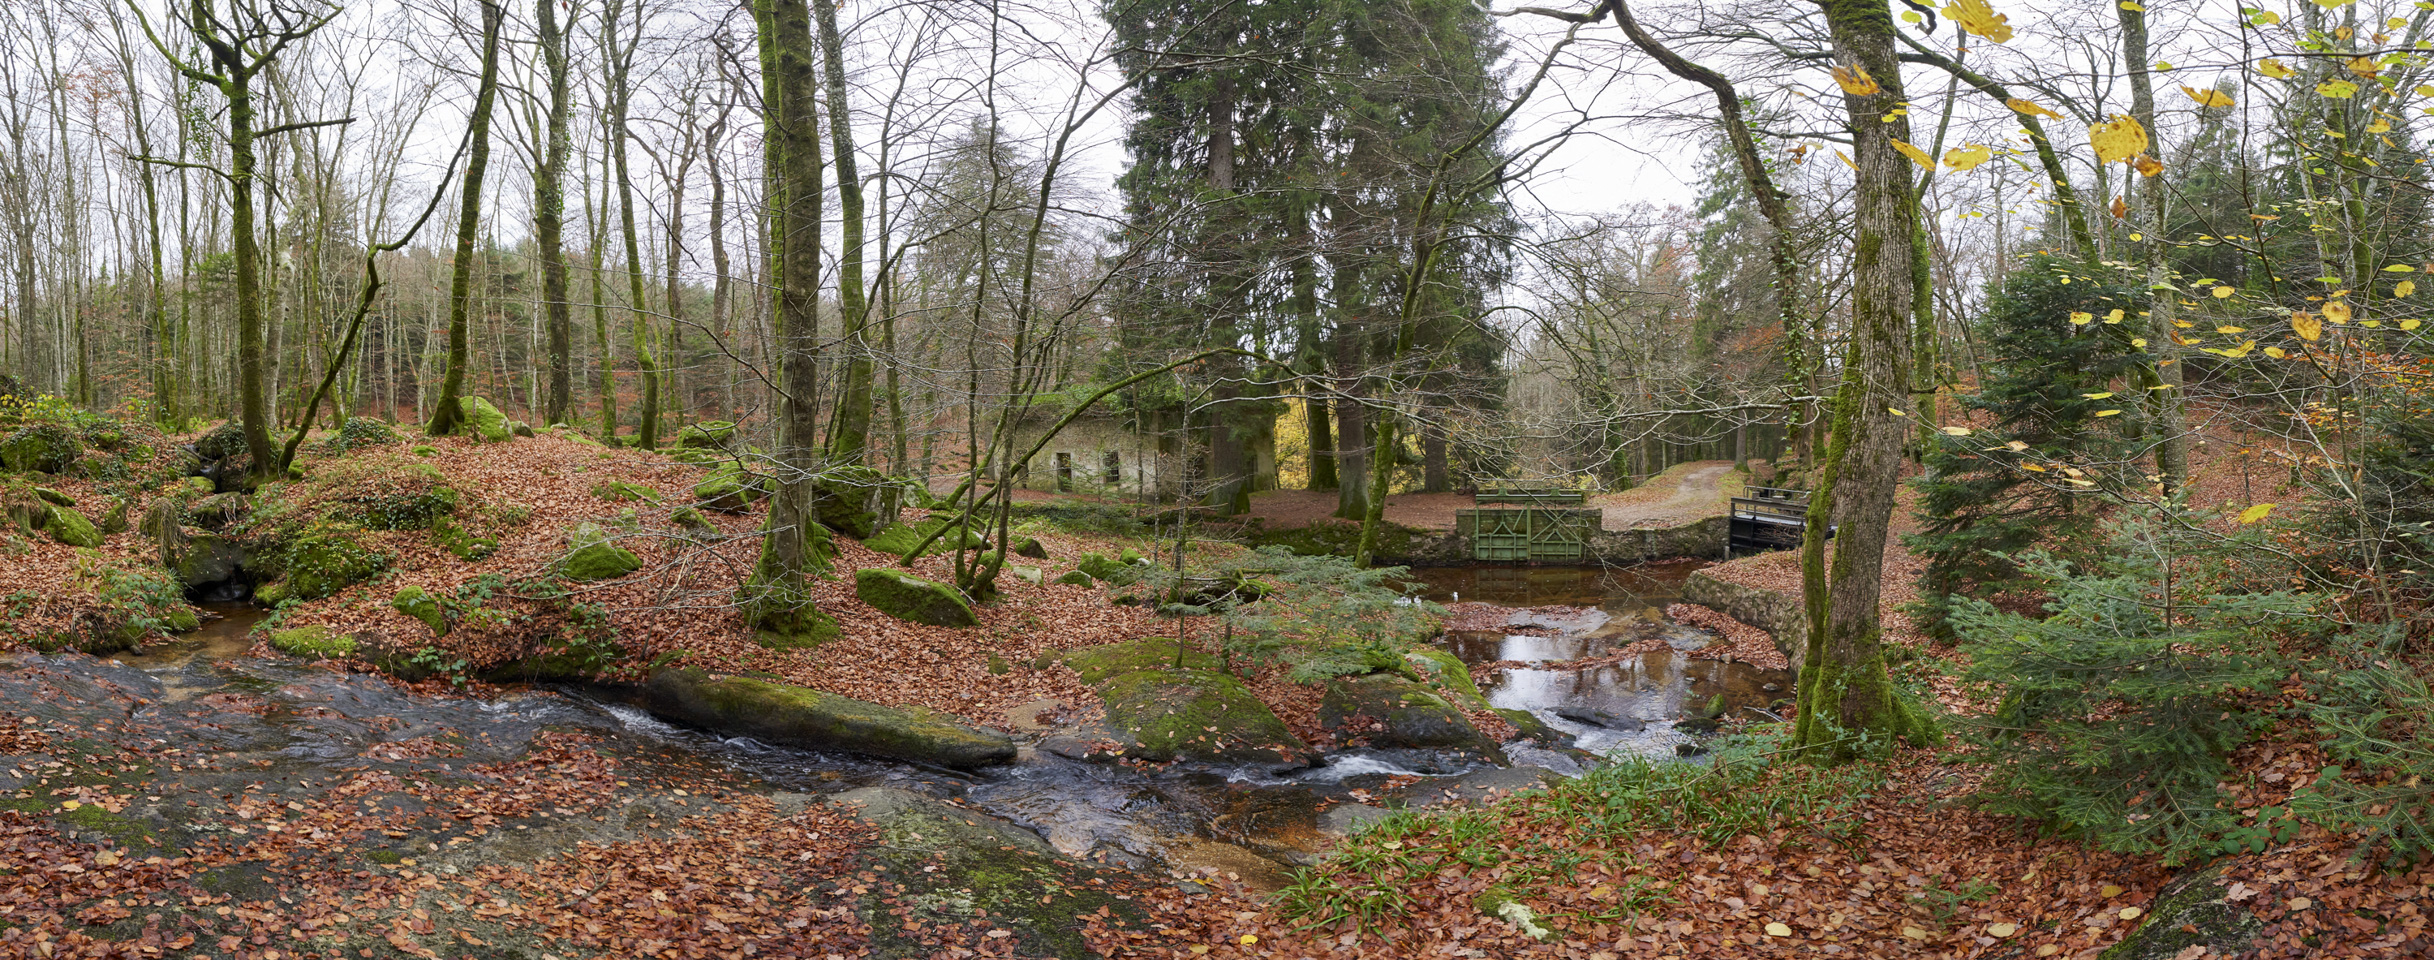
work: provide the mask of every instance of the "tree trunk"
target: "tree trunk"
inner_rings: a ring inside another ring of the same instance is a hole
[[[836,463],[857,464],[865,461],[874,403],[874,368],[870,335],[870,316],[864,284],[865,202],[858,169],[835,0],[811,0],[825,73],[826,106],[840,205],[840,246],[837,296],[846,360],[828,442],[829,460]]]
[[[2180,489],[2187,481],[2189,443],[2184,423],[2180,336],[2174,321],[2180,295],[2172,284],[2172,268],[2166,256],[2169,250],[2167,207],[2170,192],[2163,176],[2140,177],[2141,258],[2150,290],[2145,371],[2141,379],[2147,380],[2144,400],[2151,427],[2159,434],[2154,452],[2156,469],[2166,496]],[[2132,91],[2132,116],[2147,129],[2152,154],[2159,157],[2162,153],[2151,79],[2146,12],[2133,4],[2116,10],[2123,29],[2123,53]]]
[[[757,627],[781,633],[803,633],[820,615],[807,594],[807,579],[825,564],[817,550],[811,481],[819,458],[815,401],[822,191],[822,168],[818,124],[819,83],[814,66],[811,18],[803,0],[755,0],[766,126],[765,165],[770,174],[770,196],[777,302],[773,323],[781,388],[775,456],[779,487],[772,498],[760,556],[742,594],[747,619]]]
[[[648,309],[628,159],[631,60],[640,40],[639,15],[635,39],[628,44],[620,40],[618,18],[623,0],[611,0],[606,7],[602,37],[610,59],[608,135],[624,247],[629,303],[630,344],[644,382],[634,445],[645,450],[656,448],[659,423],[661,372],[650,342]]]
[[[483,0],[482,59],[475,103],[470,118],[468,162],[461,188],[461,203],[452,267],[449,307],[449,343],[447,365],[439,397],[426,424],[426,435],[441,436],[454,433],[461,424],[461,399],[469,356],[469,321],[473,278],[478,268],[474,250],[480,225],[482,188],[489,155],[489,127],[497,86],[497,52],[503,9],[494,0]]]
[[[571,305],[568,301],[568,277],[563,245],[564,207],[563,180],[571,145],[568,43],[556,20],[556,0],[535,0],[540,49],[548,82],[546,130],[541,159],[533,174],[535,236],[540,252],[548,357],[548,381],[543,419],[548,424],[567,423],[571,414],[572,346]]]
[[[1906,401],[1912,285],[1910,241],[1917,224],[1910,163],[1891,144],[1910,135],[1906,117],[1883,119],[1905,100],[1893,48],[1894,29],[1886,0],[1825,0],[1824,9],[1838,60],[1865,68],[1881,89],[1844,96],[1858,173],[1850,337],[1821,479],[1812,498],[1803,553],[1803,593],[1810,627],[1799,691],[1795,744],[1814,756],[1842,760],[1898,736],[1918,740],[1932,732],[1924,713],[1893,689],[1883,653],[1879,607],[1884,549],[1899,480],[1906,419],[1894,414]],[[1824,553],[1829,522],[1836,528],[1830,577]]]

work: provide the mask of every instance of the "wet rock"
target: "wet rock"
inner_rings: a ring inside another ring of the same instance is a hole
[[[1560,718],[1577,723],[1630,733],[1642,732],[1647,724],[1639,719],[1600,708],[1586,705],[1562,705],[1552,711]]]
[[[1341,804],[1329,808],[1319,815],[1317,828],[1321,833],[1331,836],[1342,837],[1355,835],[1370,825],[1392,815],[1392,811],[1364,804]]]
[[[2100,956],[2100,960],[2166,960],[2193,955],[2192,948],[2203,947],[2202,955],[2227,957],[2241,954],[2251,945],[2263,923],[2248,907],[2229,901],[2224,878],[2226,860],[2214,864],[2188,872],[2166,885],[2158,894],[2139,927]]]
[[[188,590],[202,590],[218,584],[235,580],[239,577],[247,559],[244,549],[232,539],[215,533],[195,533],[181,537],[166,564]]]
[[[942,627],[972,627],[979,623],[965,599],[952,587],[889,568],[865,568],[855,572],[856,596],[879,611],[902,620]]]
[[[391,602],[393,608],[424,623],[437,637],[445,637],[450,631],[450,626],[437,599],[419,586],[406,586],[397,591]]]
[[[1683,585],[1682,596],[1686,602],[1702,605],[1769,633],[1777,648],[1789,659],[1789,669],[1796,674],[1802,669],[1806,653],[1807,619],[1802,597],[1796,589],[1787,593],[1747,586],[1723,580],[1704,570],[1693,572]]]
[[[786,684],[738,676],[716,676],[691,667],[658,670],[642,688],[645,705],[656,714],[726,733],[749,736],[767,743],[811,749],[843,751],[953,767],[976,767],[1008,762],[1015,757],[1014,743],[1003,734],[967,727],[933,711],[889,707]]]
[[[1529,710],[1496,708],[1495,712],[1512,724],[1522,739],[1553,749],[1565,749],[1573,746],[1574,738],[1550,725]]]
[[[1096,689],[1106,706],[1108,736],[1122,746],[1124,756],[1156,762],[1185,760],[1303,765],[1313,752],[1289,732],[1281,720],[1237,679],[1217,670],[1216,658],[1187,649],[1178,660],[1177,648],[1172,642],[1142,641],[1088,648],[1067,655],[1063,661]]]
[[[1378,747],[1425,749],[1445,748],[1463,750],[1500,758],[1502,750],[1474,726],[1447,698],[1416,682],[1396,674],[1373,674],[1336,679],[1328,684],[1319,712],[1320,725],[1346,738],[1359,737]]]
[[[271,631],[269,642],[272,647],[289,654],[310,659],[343,659],[356,653],[357,645],[354,639],[337,633],[327,626],[314,625],[289,629]]]

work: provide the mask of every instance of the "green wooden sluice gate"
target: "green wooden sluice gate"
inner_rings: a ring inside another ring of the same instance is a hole
[[[1474,561],[1581,562],[1590,557],[1589,543],[1601,527],[1603,510],[1592,508],[1568,508],[1531,506],[1456,511],[1456,531],[1470,540]]]

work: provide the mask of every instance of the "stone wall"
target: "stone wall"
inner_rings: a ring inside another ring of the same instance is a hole
[[[1625,564],[1676,558],[1723,559],[1729,518],[1718,515],[1678,526],[1599,532],[1590,541],[1584,563]],[[1470,538],[1454,531],[1414,538],[1404,555],[1383,558],[1385,562],[1415,566],[1463,565],[1473,562]]]
[[[1683,585],[1684,601],[1713,609],[1742,622],[1766,631],[1773,637],[1776,648],[1787,657],[1790,669],[1796,672],[1802,668],[1808,630],[1803,598],[1797,593],[1785,593],[1731,582],[1717,577],[1707,570],[1694,571]]]

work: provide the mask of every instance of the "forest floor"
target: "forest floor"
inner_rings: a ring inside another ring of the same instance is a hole
[[[381,958],[1163,956],[1270,957],[2096,957],[2136,927],[2180,869],[2058,841],[1967,802],[1980,772],[1948,749],[1918,749],[1847,779],[1741,789],[1756,827],[1677,821],[1606,834],[1589,828],[1609,779],[1468,805],[1348,842],[1337,871],[1394,904],[1389,914],[1306,929],[1277,901],[1211,873],[1201,883],[1042,858],[1013,882],[1037,891],[1065,946],[1041,947],[1038,919],[940,910],[958,894],[932,877],[980,883],[916,832],[875,826],[838,804],[760,784],[719,763],[613,746],[527,689],[433,681],[402,688],[377,675],[285,661],[258,643],[243,685],[198,697],[131,665],[86,657],[0,656],[0,957]],[[1039,710],[1087,715],[1096,695],[1043,653],[1165,633],[1175,625],[1094,588],[1013,582],[975,630],[924,628],[881,616],[854,597],[849,578],[817,586],[842,635],[813,650],[772,651],[746,639],[726,597],[750,556],[758,512],[711,516],[711,537],[628,536],[644,572],[586,590],[629,644],[628,666],[678,657],[720,670],[751,670],[891,705],[936,707],[975,725],[1018,730]],[[399,531],[374,535],[396,573],[290,609],[280,623],[407,635],[421,627],[387,603],[399,583],[455,592],[487,574],[511,582],[544,569],[568,525],[595,520],[666,530],[672,505],[602,497],[607,479],[679,489],[701,469],[652,454],[544,436],[497,447],[443,439],[428,461],[469,495],[469,514],[515,505],[529,514],[491,558],[462,563]],[[2386,872],[2354,861],[2349,839],[2307,827],[2290,839],[2216,864],[2231,910],[2261,928],[2252,957],[2433,956],[2434,868]],[[130,529],[90,553],[43,541],[0,563],[0,593],[52,599],[11,622],[11,633],[100,598],[96,563],[138,563],[153,545]],[[1909,652],[1899,674],[1962,716],[1987,710],[1987,690],[1960,681],[1964,654],[1920,637],[1901,615],[1917,565],[1897,545],[1886,560],[1888,639]],[[2288,722],[2236,755],[2233,792],[2244,811],[2276,807],[2325,764],[2302,723]],[[1600,504],[1645,519],[1705,509],[1728,495],[1712,462]],[[2200,494],[2223,504],[2298,495],[2266,484],[2245,447],[2226,441],[2200,460]],[[1138,536],[1034,527],[1060,573],[1085,553],[1139,544]],[[1789,553],[1711,568],[1743,583],[1798,590]],[[475,661],[516,655],[508,636],[467,628],[448,639],[450,654]],[[1483,911],[1503,897],[1528,905],[1561,939],[1546,943]],[[101,484],[64,478],[52,485],[79,502],[105,499]],[[889,561],[840,539],[840,571]],[[2173,960],[2228,956],[2193,942]],[[2296,678],[2273,696],[2300,714]],[[915,568],[945,579],[942,559]]]

